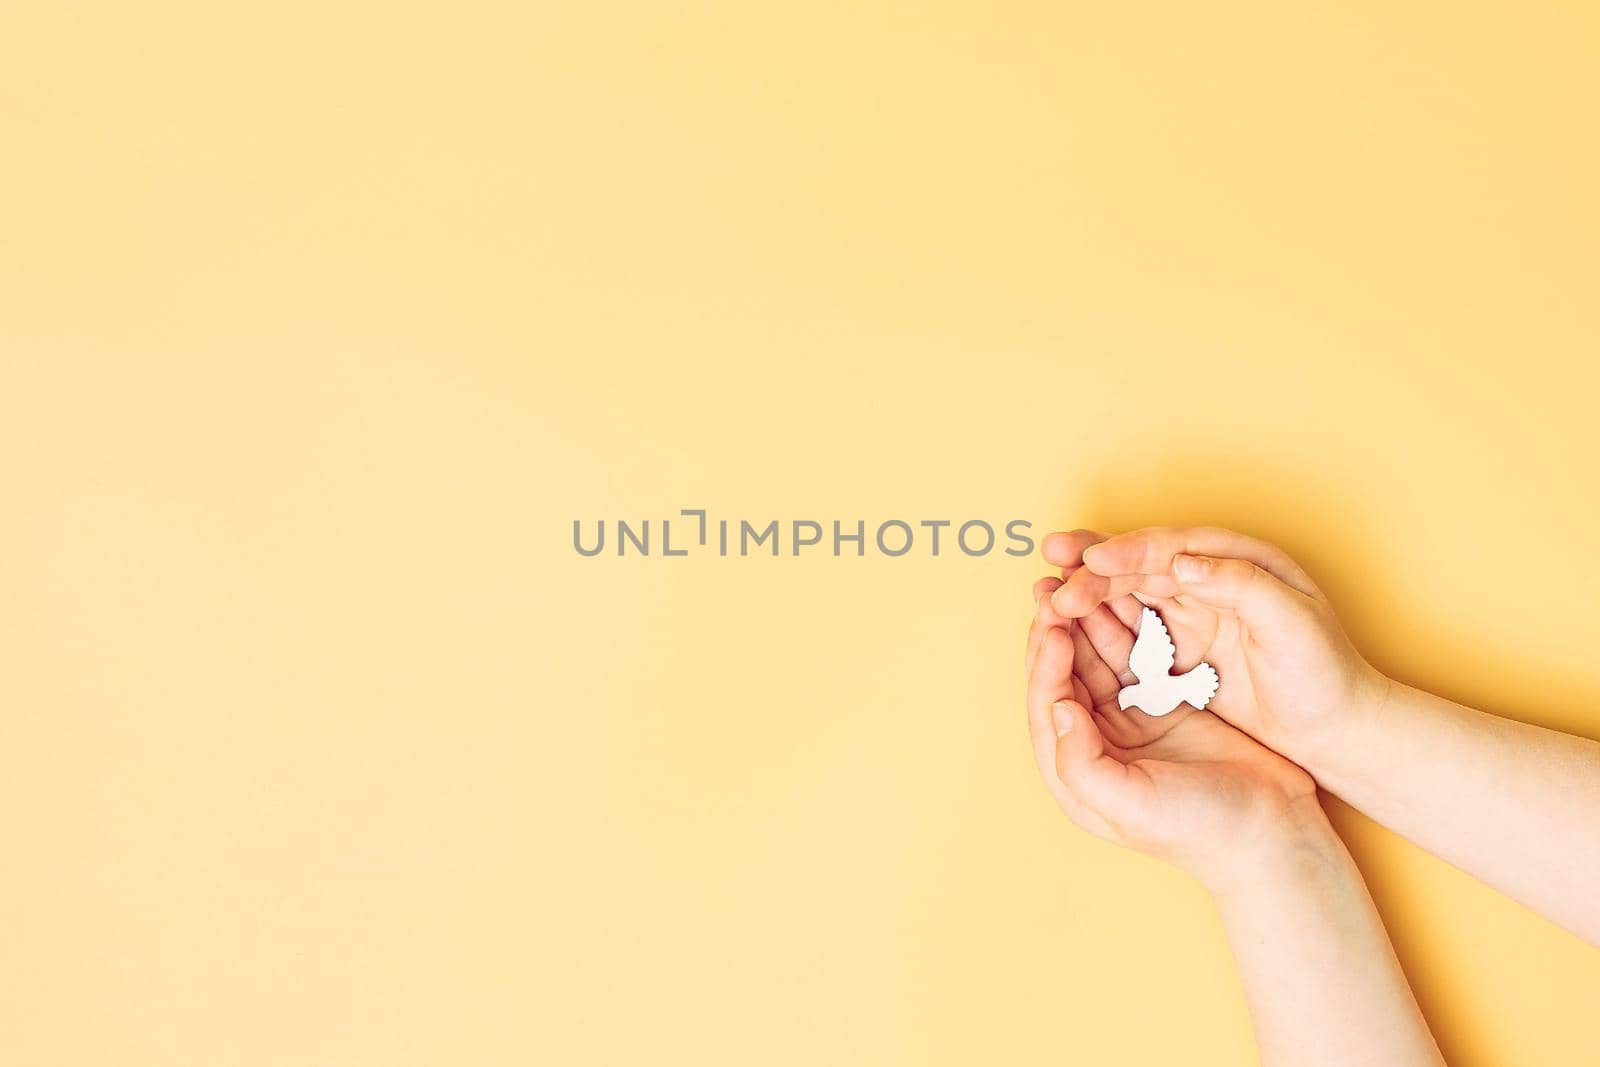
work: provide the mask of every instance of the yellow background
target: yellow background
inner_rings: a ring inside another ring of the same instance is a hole
[[[1239,1064],[1252,1056],[1246,1013],[1209,902],[1182,876],[1075,831],[1036,783],[1022,726],[1020,651],[1037,559],[579,559],[571,520],[660,518],[697,505],[729,518],[1028,518],[1042,529],[1207,520],[1280,540],[1324,581],[1365,650],[1398,675],[1536,723],[1600,734],[1597,461],[1600,15],[1584,4],[980,4],[10,3],[0,17],[0,965],[0,1059],[9,1064]],[[1589,1064],[1600,1044],[1600,955],[1347,810],[1337,811],[1452,1064]]]

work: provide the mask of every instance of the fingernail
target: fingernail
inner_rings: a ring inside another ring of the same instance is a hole
[[[1098,543],[1083,550],[1081,557],[1086,565],[1100,554],[1101,545]]]
[[[1055,703],[1052,709],[1052,720],[1058,737],[1063,736],[1071,731],[1073,724],[1073,716],[1071,706],[1065,703]]]
[[[1211,565],[1211,561],[1206,558],[1180,554],[1174,556],[1173,567],[1174,575],[1179,581],[1190,582],[1197,582],[1204,579]]]

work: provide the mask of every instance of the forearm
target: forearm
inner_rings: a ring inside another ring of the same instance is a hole
[[[1340,734],[1301,761],[1325,788],[1439,857],[1472,874],[1594,944],[1600,945],[1600,743],[1497,717],[1394,682],[1382,705],[1353,716]]]
[[[1440,1066],[1443,1062],[1418,1008],[1358,870],[1319,808],[1304,812],[1274,854],[1252,865],[1230,886],[1213,891],[1238,966],[1255,1029],[1263,1067]]]

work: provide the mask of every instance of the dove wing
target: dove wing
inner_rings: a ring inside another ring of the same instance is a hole
[[[1142,612],[1139,632],[1129,655],[1129,669],[1142,682],[1149,682],[1168,675],[1175,663],[1175,650],[1168,633],[1159,615],[1149,607],[1145,607]]]

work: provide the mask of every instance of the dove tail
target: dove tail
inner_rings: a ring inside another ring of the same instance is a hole
[[[1184,698],[1196,709],[1204,709],[1209,701],[1215,694],[1220,683],[1216,671],[1207,663],[1201,663],[1181,677],[1185,683]]]

